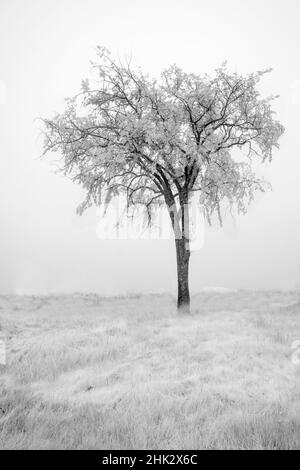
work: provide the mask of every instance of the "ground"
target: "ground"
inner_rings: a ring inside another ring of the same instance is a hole
[[[28,297],[0,296],[0,335],[6,346],[6,364],[0,365],[0,449],[292,449],[300,447],[300,365],[293,358],[292,343],[300,338],[300,307],[296,306],[297,294],[292,292],[238,292],[204,292],[192,297],[192,316],[181,316],[176,313],[175,299],[170,296],[137,296],[107,299],[96,295],[77,294],[69,296]]]

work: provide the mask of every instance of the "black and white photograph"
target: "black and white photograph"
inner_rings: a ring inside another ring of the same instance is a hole
[[[0,451],[93,451],[94,463],[135,468],[142,465],[201,465],[201,451],[267,451],[300,450],[300,3],[296,0],[214,0],[0,0],[0,218]]]

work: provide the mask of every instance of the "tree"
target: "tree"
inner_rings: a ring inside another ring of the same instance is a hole
[[[271,161],[273,148],[278,146],[278,140],[284,129],[278,121],[274,120],[270,102],[276,97],[261,98],[257,86],[262,76],[270,70],[261,71],[245,76],[229,72],[225,63],[217,69],[213,77],[185,73],[175,65],[162,72],[159,82],[139,71],[133,71],[130,64],[114,60],[106,49],[98,47],[98,61],[92,65],[97,74],[92,86],[89,80],[83,80],[81,92],[73,98],[67,100],[67,109],[50,120],[44,119],[46,127],[45,152],[59,150],[63,157],[62,170],[87,190],[86,199],[80,207],[79,213],[92,204],[109,204],[114,196],[122,193],[126,194],[128,208],[143,204],[150,224],[155,207],[166,203],[174,232],[177,258],[178,296],[178,307],[189,311],[190,298],[188,277],[190,253],[189,238],[189,204],[195,192],[208,220],[216,213],[221,223],[221,213],[225,202],[236,206],[238,211],[245,212],[256,191],[265,189],[265,182],[256,176],[252,168],[252,160]]]

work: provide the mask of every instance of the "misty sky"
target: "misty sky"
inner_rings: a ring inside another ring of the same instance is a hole
[[[175,291],[176,283],[174,240],[100,240],[97,236],[98,217],[94,208],[81,217],[76,215],[76,208],[83,198],[83,190],[56,172],[55,156],[40,160],[42,142],[38,117],[52,117],[55,112],[63,110],[65,98],[78,92],[82,79],[90,75],[90,61],[96,58],[95,49],[97,44],[105,46],[120,57],[131,56],[134,63],[151,74],[158,75],[161,70],[175,63],[188,72],[210,73],[226,59],[230,70],[245,73],[272,67],[274,72],[264,77],[261,87],[263,94],[281,94],[273,106],[286,130],[272,164],[263,166],[260,170],[272,184],[274,191],[258,196],[246,216],[226,217],[224,227],[206,227],[203,249],[193,252],[191,263],[191,290],[196,291],[205,286],[256,288],[290,288],[300,283],[300,160],[299,156],[300,72],[300,3],[295,0],[242,1],[164,0],[157,1],[47,0],[0,0],[0,121],[1,137],[0,180],[1,187],[0,292],[32,293],[96,291],[105,295],[130,292]]]

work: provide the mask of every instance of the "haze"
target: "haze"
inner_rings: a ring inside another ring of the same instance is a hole
[[[259,170],[272,183],[273,190],[257,197],[246,216],[227,215],[223,229],[216,226],[205,228],[203,247],[191,255],[191,289],[195,292],[206,286],[221,286],[231,288],[292,288],[300,284],[300,171],[299,148],[300,74],[299,42],[300,7],[297,1],[214,1],[128,1],[64,0],[59,2],[31,0],[0,0],[0,119],[1,139],[0,176],[1,191],[0,208],[2,229],[0,233],[0,292],[7,293],[45,294],[51,292],[93,291],[106,295],[136,292],[175,292],[176,285],[174,240],[100,240],[97,234],[98,219],[95,207],[80,218],[75,212],[84,195],[83,190],[56,172],[56,155],[40,160],[42,142],[38,117],[52,117],[54,113],[63,110],[65,98],[78,92],[82,79],[90,75],[90,60],[95,59],[95,45],[104,45],[121,58],[131,56],[134,63],[154,76],[174,62],[188,72],[210,73],[226,59],[230,70],[246,73],[272,67],[274,72],[265,76],[261,88],[264,95],[280,94],[273,107],[286,130],[272,164],[266,164]]]

